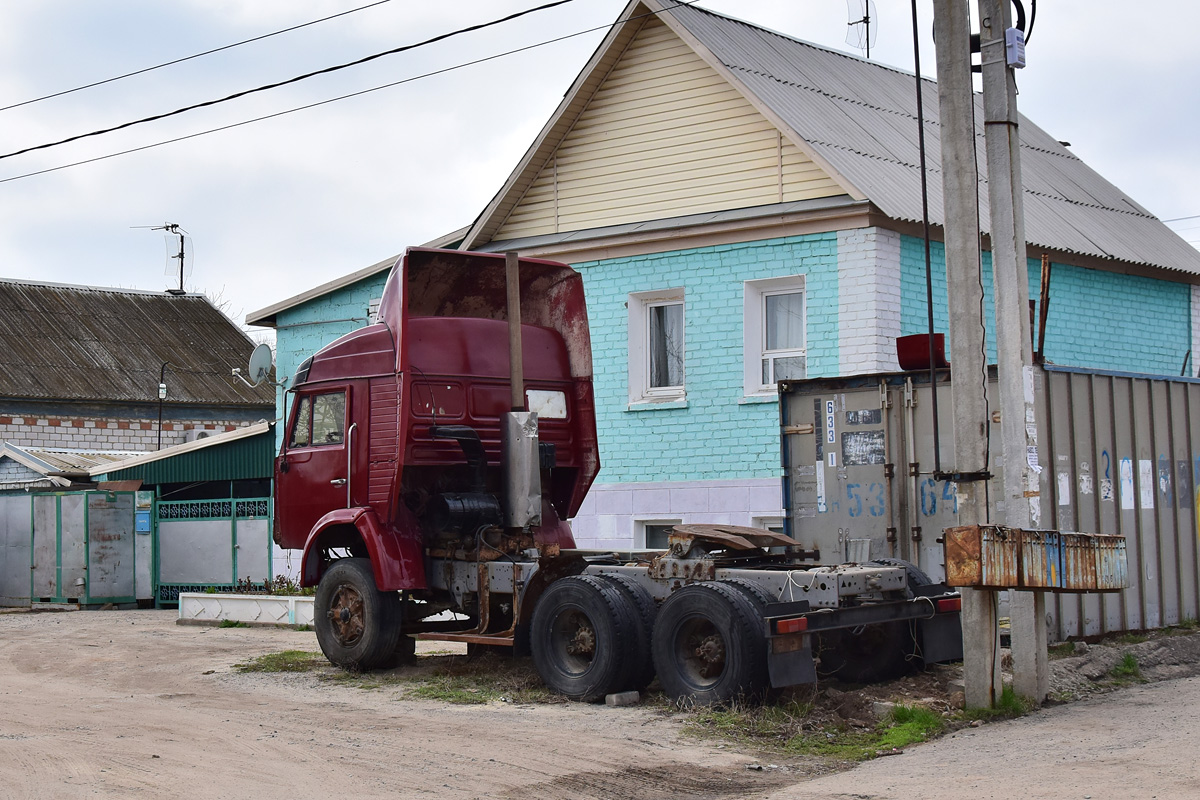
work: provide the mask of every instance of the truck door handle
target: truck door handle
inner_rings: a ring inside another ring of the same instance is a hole
[[[339,479],[334,479],[330,481],[331,484],[337,486],[344,486],[348,481],[344,478],[337,478]]]

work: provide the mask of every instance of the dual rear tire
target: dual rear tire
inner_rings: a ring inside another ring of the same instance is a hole
[[[664,690],[674,701],[707,705],[759,698],[767,689],[766,646],[762,623],[761,597],[746,587],[720,582],[689,585],[673,593],[656,613],[649,593],[633,580],[618,574],[572,576],[554,581],[538,601],[531,623],[531,648],[535,667],[547,687],[572,699],[591,702],[616,692],[645,689],[656,673]]]

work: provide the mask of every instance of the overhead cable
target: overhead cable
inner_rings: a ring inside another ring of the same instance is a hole
[[[0,107],[0,112],[24,106],[124,79],[183,62],[258,41],[330,20],[385,3],[391,0],[378,0],[374,2],[315,20],[233,43],[130,72],[24,101]]]
[[[34,151],[46,149],[87,138],[101,135],[177,115],[200,108],[213,106],[252,94],[299,82],[317,76],[342,70],[384,57],[418,48],[460,35],[494,26],[533,13],[569,3],[574,0],[554,0],[539,6],[513,13],[501,18],[438,35],[417,43],[402,46],[361,58],[353,61],[307,73],[285,80],[234,93],[223,98],[190,105],[172,111],[143,118],[107,128],[73,136],[57,141],[34,146],[0,155],[1,160]]]
[[[654,16],[659,12],[650,12],[620,20],[616,23],[602,25],[451,66],[374,87],[246,120],[100,156],[0,179],[0,184],[109,159],[219,132],[313,108],[461,69],[563,41],[612,27],[616,25],[645,17]],[[698,0],[683,0],[663,10],[668,11],[681,6],[690,6]]]

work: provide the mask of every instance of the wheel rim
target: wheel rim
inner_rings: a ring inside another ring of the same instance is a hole
[[[338,587],[331,600],[331,605],[327,615],[331,623],[333,634],[339,645],[352,648],[362,637],[365,627],[365,613],[363,597],[354,587],[344,584]]]
[[[690,684],[699,688],[708,688],[717,683],[725,671],[726,661],[726,641],[714,624],[706,618],[693,618],[686,621],[679,629],[675,639],[675,653],[682,677]]]
[[[595,628],[588,616],[578,609],[564,609],[554,619],[551,626],[551,638],[552,650],[563,671],[573,675],[580,675],[589,669],[596,654],[596,635]]]

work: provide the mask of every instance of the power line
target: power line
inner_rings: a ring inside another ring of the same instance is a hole
[[[1192,215],[1172,219],[1160,220],[1164,223],[1169,223],[1189,220],[1196,219],[1200,219],[1200,215]]]
[[[30,147],[0,155],[1,160],[34,151],[50,148],[82,139],[102,135],[149,122],[156,121],[200,108],[212,106],[256,93],[298,82],[319,75],[331,73],[372,61],[382,57],[414,49],[466,33],[488,28],[533,13],[569,3],[574,0],[554,0],[539,6],[514,13],[501,18],[438,35],[420,42],[395,48],[345,63],[304,74],[282,81],[238,92],[222,98],[186,106],[172,111],[128,122],[112,127],[70,137],[58,141]]]
[[[654,16],[659,12],[650,12],[620,20],[615,23],[598,26],[518,48],[414,76],[371,88],[238,122],[154,143],[62,165],[0,179],[0,184],[109,159],[223,131],[305,110],[446,73],[591,33],[644,17]],[[691,5],[698,0],[682,0],[663,10],[668,11],[678,7]]]
[[[155,70],[265,39],[330,20],[385,3],[391,0],[377,0],[366,5],[266,34],[180,58],[94,82],[1,107],[0,112],[24,106],[124,79]]]

